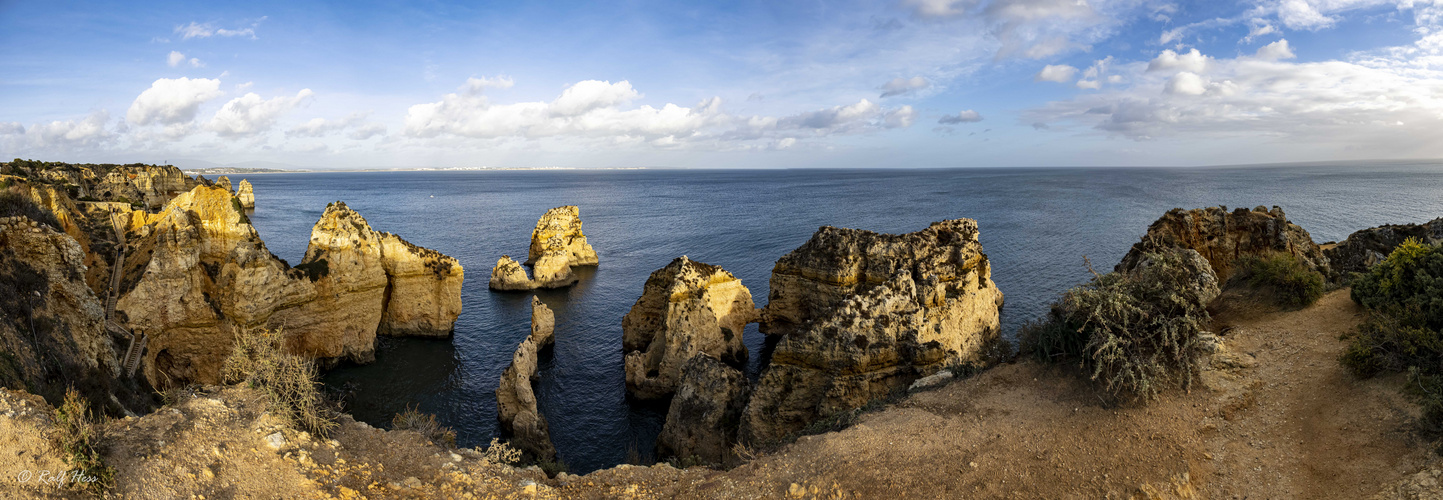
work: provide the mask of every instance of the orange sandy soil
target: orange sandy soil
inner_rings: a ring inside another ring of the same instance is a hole
[[[888,409],[863,416],[859,424],[844,431],[809,437],[729,471],[627,466],[549,479],[537,469],[518,469],[490,463],[475,450],[443,450],[411,432],[385,432],[348,420],[329,441],[284,429],[269,416],[255,393],[235,387],[199,395],[143,418],[112,421],[107,428],[107,460],[119,469],[115,498],[879,498],[1372,498],[1443,498],[1443,472],[1428,441],[1412,431],[1417,409],[1400,394],[1401,377],[1357,381],[1336,362],[1345,342],[1340,340],[1364,315],[1340,289],[1306,310],[1287,312],[1222,311],[1215,318],[1227,345],[1190,391],[1170,391],[1146,406],[1110,406],[1077,369],[1024,362],[1004,365],[935,390],[914,394]],[[0,390],[0,497],[75,497],[74,491],[17,482],[15,470],[60,466],[42,433],[48,426],[44,403],[21,393]],[[285,442],[273,447],[266,437],[278,432]]]

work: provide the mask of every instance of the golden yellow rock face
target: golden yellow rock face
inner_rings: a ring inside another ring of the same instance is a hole
[[[554,343],[554,313],[534,295],[532,301],[531,333],[518,346],[513,355],[512,363],[504,370],[496,393],[498,404],[498,418],[503,428],[514,434],[513,445],[534,456],[550,460],[555,458],[556,451],[550,439],[547,421],[539,412],[536,398],[532,385],[538,366],[538,351]]]
[[[131,213],[130,223],[137,248],[149,248],[149,260],[136,285],[121,297],[117,307],[133,329],[147,332],[151,339],[144,366],[146,375],[155,386],[191,381],[214,384],[237,331],[259,328],[284,330],[294,351],[321,360],[348,359],[357,362],[373,361],[376,334],[448,336],[460,311],[461,266],[448,256],[410,244],[394,235],[374,232],[361,216],[341,202],[331,204],[316,224],[303,262],[292,268],[270,253],[240,210],[239,201],[223,188],[203,185],[175,198],[160,214]]]
[[[239,200],[243,208],[255,208],[255,198],[252,185],[246,179],[242,179],[236,192],[236,196]]]
[[[563,206],[548,210],[539,220],[532,236],[526,265],[535,265],[543,255],[561,253],[566,257],[566,266],[598,265],[598,256],[582,232],[582,223],[579,217],[579,208],[575,206]],[[551,241],[557,237],[559,241]]]
[[[743,338],[744,326],[758,318],[750,292],[735,276],[719,267],[692,261],[684,255],[651,275],[645,284],[643,294],[624,318],[622,324],[627,389],[632,396],[643,399],[665,398],[674,393],[681,378],[682,367],[694,356],[705,353],[733,365],[742,365],[748,355]]]
[[[960,219],[935,223],[920,232],[896,235],[823,226],[807,243],[780,259],[773,270],[770,299],[762,314],[761,332],[786,336],[777,346],[748,405],[740,433],[743,439],[755,442],[774,441],[822,417],[861,406],[951,364],[978,361],[983,345],[997,338],[1002,294],[990,278],[990,266],[979,242],[976,221]]]

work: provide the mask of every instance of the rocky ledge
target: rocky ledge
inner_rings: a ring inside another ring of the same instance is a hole
[[[1386,225],[1354,232],[1343,241],[1324,250],[1333,272],[1344,278],[1353,273],[1362,272],[1385,259],[1394,249],[1410,238],[1426,244],[1435,245],[1443,242],[1443,217],[1421,224],[1408,224]]]
[[[981,361],[983,346],[999,338],[999,310],[1004,297],[990,278],[990,266],[979,242],[976,222],[966,218],[935,223],[920,232],[896,235],[830,227],[820,228],[807,243],[780,259],[772,271],[770,300],[762,313],[761,331],[784,336],[763,371],[741,421],[740,440],[756,443],[774,442],[822,417],[856,408],[909,386],[914,381],[953,364]]]
[[[1253,209],[1239,208],[1229,213],[1224,206],[1193,210],[1173,209],[1152,224],[1140,242],[1134,245],[1114,270],[1121,272],[1129,271],[1136,267],[1146,254],[1169,248],[1183,248],[1195,250],[1209,262],[1220,281],[1225,282],[1231,277],[1236,260],[1248,256],[1264,256],[1275,253],[1284,253],[1296,256],[1305,266],[1328,275],[1329,260],[1305,230],[1288,220],[1282,209],[1275,206],[1270,210],[1260,206]]]
[[[683,365],[696,355],[707,354],[738,368],[745,363],[747,352],[743,339],[743,331],[747,323],[755,321],[757,316],[750,291],[735,276],[720,267],[694,261],[683,256],[651,274],[645,284],[643,293],[622,321],[626,382],[629,394],[640,399],[668,398],[675,391],[682,377]]]
[[[539,351],[554,344],[554,314],[539,298],[532,296],[531,332],[518,346],[513,355],[512,363],[503,372],[496,394],[498,406],[498,418],[502,428],[513,435],[512,444],[534,457],[550,460],[555,460],[556,450],[551,441],[547,421],[539,411],[537,401],[532,384],[537,377]]]

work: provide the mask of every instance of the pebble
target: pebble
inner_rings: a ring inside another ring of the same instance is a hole
[[[284,436],[281,432],[275,432],[265,437],[267,444],[272,448],[278,450],[286,445],[286,440]]]

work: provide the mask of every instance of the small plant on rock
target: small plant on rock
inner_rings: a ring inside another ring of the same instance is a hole
[[[115,470],[104,463],[99,448],[103,433],[100,423],[96,421],[79,392],[73,388],[69,388],[61,405],[55,412],[52,440],[62,453],[64,462],[72,468],[66,478],[66,484],[81,488],[99,497],[114,486]]]
[[[319,389],[317,369],[311,360],[285,351],[283,335],[279,331],[257,330],[238,333],[232,352],[222,365],[222,377],[227,383],[246,382],[265,393],[269,398],[272,411],[296,426],[324,438],[337,426],[335,413],[326,403]]]
[[[1285,253],[1274,253],[1267,256],[1250,256],[1239,260],[1235,273],[1232,278],[1233,282],[1244,284],[1257,291],[1265,293],[1277,305],[1287,308],[1302,308],[1317,302],[1325,292],[1325,280],[1322,274],[1305,266],[1298,257]]]
[[[482,457],[483,461],[496,464],[513,465],[520,461],[522,453],[519,449],[512,448],[507,442],[500,441],[498,438],[492,438],[488,446],[482,453]]]
[[[393,430],[410,430],[418,432],[427,439],[446,448],[454,448],[456,444],[456,434],[454,430],[448,427],[440,425],[435,415],[422,413],[416,408],[408,406],[404,412],[396,414],[393,418],[392,425]]]

